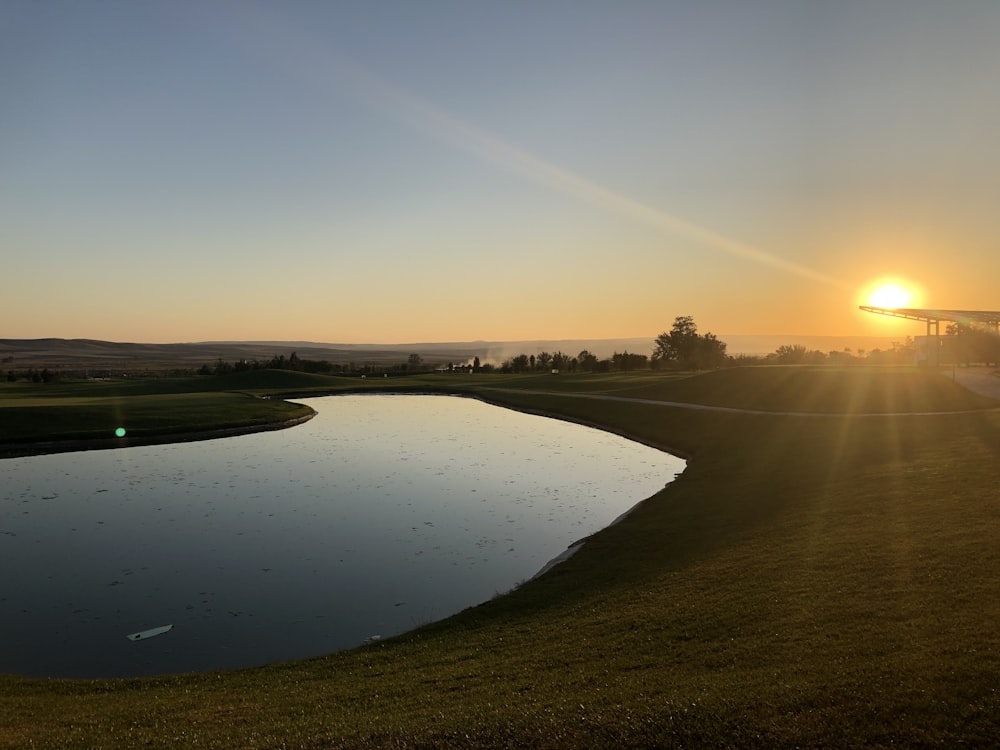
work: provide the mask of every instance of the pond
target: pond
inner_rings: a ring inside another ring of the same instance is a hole
[[[397,634],[480,603],[531,577],[574,542],[604,527],[683,471],[683,460],[603,431],[496,407],[471,399],[437,396],[365,395],[302,399],[320,414],[310,422],[290,429],[209,441],[9,459],[0,462],[0,672],[35,676],[108,677],[238,668],[317,655]],[[131,640],[126,636],[170,624],[172,628],[153,637]]]

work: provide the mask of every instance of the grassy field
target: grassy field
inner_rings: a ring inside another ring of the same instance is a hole
[[[368,747],[786,747],[993,746],[1000,735],[1000,546],[1000,494],[995,489],[1000,445],[1000,404],[974,396],[936,374],[913,370],[750,368],[694,376],[450,377],[380,382],[298,380],[291,373],[232,379],[217,394],[349,389],[478,391],[498,403],[598,424],[688,456],[686,472],[622,522],[591,537],[577,555],[537,580],[456,616],[375,645],[300,662],[244,671],[130,680],[76,681],[0,677],[0,747],[116,748],[120,747],[287,748]],[[805,417],[691,410],[665,405],[577,398],[580,393],[784,411],[843,412],[843,416]],[[0,392],[0,418],[28,393]],[[111,393],[99,397],[129,400],[171,394]],[[886,412],[942,412],[935,415],[886,416]]]
[[[302,418],[312,412],[305,407],[279,400],[262,400],[254,390],[227,389],[223,378],[133,379],[40,384],[21,382],[0,384],[0,455],[5,444],[23,444],[64,440],[89,440],[98,448],[105,441],[110,448],[119,443],[115,436],[117,428],[125,429],[127,438],[145,438],[211,430],[253,427]],[[271,379],[280,386],[280,377]]]

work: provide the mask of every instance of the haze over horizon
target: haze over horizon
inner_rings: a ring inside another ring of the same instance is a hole
[[[164,2],[7,0],[0,7],[0,240],[3,251],[2,337],[150,342],[271,340],[358,343],[552,340],[655,337],[679,315],[692,315],[701,331],[737,335],[918,336],[920,325],[859,312],[880,280],[893,279],[910,293],[911,306],[996,310],[1000,265],[996,134],[1000,101],[992,76],[1000,67],[1000,4],[970,0],[945,4],[923,0],[807,4],[791,1],[462,3]]]

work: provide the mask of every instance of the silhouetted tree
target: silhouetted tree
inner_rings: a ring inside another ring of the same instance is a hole
[[[726,361],[726,344],[711,333],[699,335],[696,324],[691,316],[677,316],[670,332],[661,333],[656,339],[652,360],[657,367],[674,366],[683,369],[710,369],[722,366]]]
[[[953,362],[964,364],[977,363],[992,364],[1000,361],[1000,337],[992,331],[977,327],[953,323],[948,326],[946,330],[947,335],[944,344],[947,349]]]
[[[577,357],[578,366],[581,371],[587,372],[591,372],[596,369],[598,362],[598,357],[587,350],[582,350]]]
[[[618,371],[625,372],[638,369],[645,369],[648,365],[648,359],[647,355],[631,354],[626,351],[622,353],[614,352],[611,359],[612,368]]]
[[[770,358],[780,364],[797,364],[801,363],[805,360],[807,353],[806,347],[799,344],[793,345],[782,345],[776,350]]]
[[[799,344],[793,345],[781,345],[776,351],[777,358],[789,363],[793,363],[802,361],[807,353],[806,347]]]

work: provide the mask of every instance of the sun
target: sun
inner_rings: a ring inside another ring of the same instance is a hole
[[[919,294],[913,285],[897,280],[881,280],[872,285],[866,296],[868,306],[891,309],[911,307]]]
[[[910,303],[912,296],[910,292],[899,285],[893,284],[884,284],[874,289],[869,296],[869,302],[871,306],[885,308],[905,308]]]

